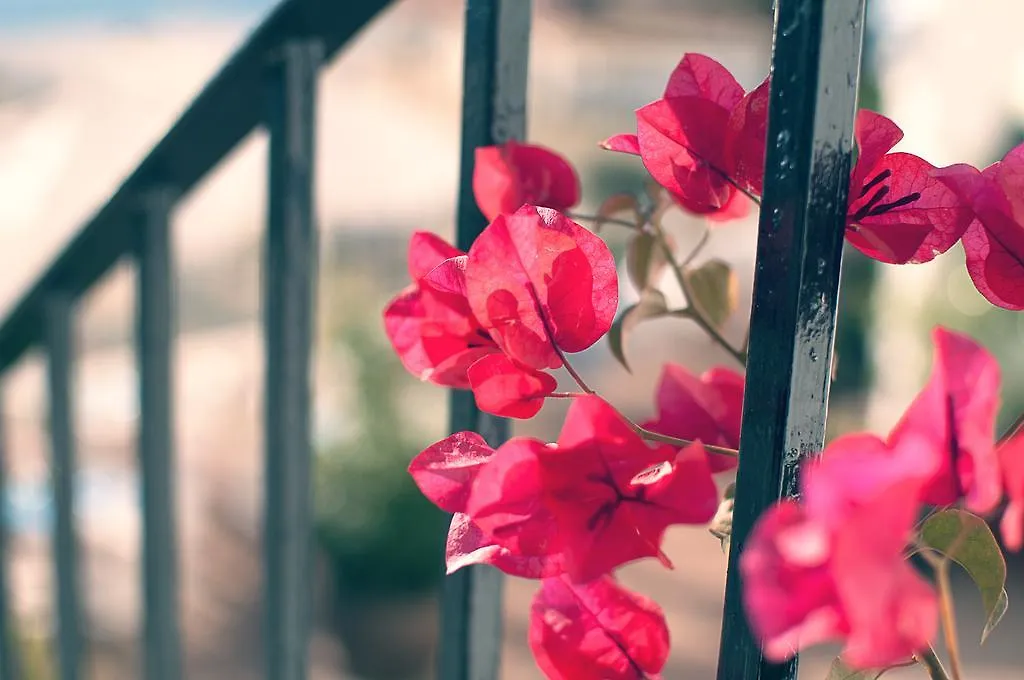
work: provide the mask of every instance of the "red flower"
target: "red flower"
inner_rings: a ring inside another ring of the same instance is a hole
[[[510,141],[500,146],[480,147],[476,149],[473,180],[473,190],[477,205],[488,221],[492,221],[500,215],[514,212],[527,203],[565,211],[580,201],[579,181],[575,171],[569,162],[555,152],[540,146],[521,144]]]
[[[662,98],[637,110],[637,135],[616,135],[602,144],[606,149],[639,155],[651,176],[674,196],[678,203],[691,212],[722,218],[743,216],[749,208],[749,202],[729,180],[733,180],[746,188],[760,188],[763,173],[767,110],[768,81],[747,94],[727,69],[709,57],[691,53],[684,56],[671,75]]]
[[[1024,199],[1024,145],[1020,145],[1008,153],[1003,159],[980,172],[971,166],[962,164],[939,169],[939,178],[956,192],[974,211],[976,218],[968,227],[962,238],[968,273],[979,292],[994,305],[1013,310],[1024,310]]]
[[[624,563],[655,555],[668,564],[659,547],[665,529],[672,524],[700,524],[711,520],[717,506],[717,492],[701,446],[692,446],[678,453],[667,446],[649,447],[606,402],[594,396],[576,398],[569,410],[557,445],[546,445],[530,440],[514,440],[499,449],[493,460],[482,469],[473,486],[466,512],[485,534],[516,554],[561,553],[565,570],[575,581],[586,582]]]
[[[447,573],[451,574],[464,567],[475,564],[485,564],[490,565],[509,575],[532,579],[547,578],[560,575],[565,572],[560,553],[548,554],[518,554],[488,538],[472,521],[465,513],[455,513],[452,519],[447,538],[446,549],[446,563]]]
[[[689,440],[698,440],[705,444],[735,449],[739,446],[744,380],[742,375],[726,368],[720,367],[709,370],[698,378],[678,364],[667,363],[663,368],[657,389],[657,418],[643,423],[644,428],[666,435]],[[737,457],[709,453],[708,457],[712,472],[734,469],[737,465]]]
[[[1000,370],[994,357],[970,338],[941,328],[933,330],[934,356],[931,380],[915,399],[888,438],[892,444],[909,434],[928,446],[911,450],[921,468],[932,472],[921,501],[936,506],[950,505],[965,497],[967,509],[984,514],[992,509],[1002,497],[998,459],[994,449],[994,429],[999,400]]]
[[[417,377],[445,386],[473,389],[479,407],[484,411],[505,417],[528,418],[538,413],[546,396],[557,388],[554,378],[507,356],[473,313],[467,293],[467,271],[471,259],[432,234],[417,231],[410,244],[409,267],[414,283],[394,298],[384,311],[385,330],[403,364]],[[544,293],[562,296],[580,294],[587,277],[572,278],[581,272],[578,252],[596,260],[599,268],[606,265],[599,257],[603,254],[586,238],[597,239],[585,231],[584,244],[574,252],[562,239],[563,257],[553,264],[534,263],[531,273],[548,278]],[[566,312],[558,299],[544,308],[556,312],[556,323],[564,329],[561,336],[569,349],[588,331],[580,325],[576,329],[565,327],[574,321],[594,327],[603,321],[585,316],[587,309]],[[529,242],[526,247],[538,247],[557,239],[532,234],[528,228],[521,232]],[[512,284],[509,288],[524,297],[535,293],[537,286],[525,291]],[[540,341],[553,354],[552,341],[546,335]],[[600,294],[605,296],[609,278],[606,273],[601,280],[604,286]],[[482,267],[497,267],[497,263],[484,257]],[[617,289],[617,280],[612,270],[611,283]],[[617,300],[613,296],[611,314]],[[513,340],[512,349],[520,348]]]
[[[904,137],[902,131],[889,118],[868,110],[860,110],[856,118],[855,136],[859,154],[851,178],[846,237],[853,246],[871,258],[888,263],[920,263],[930,261],[953,246],[961,237],[973,217],[970,207],[940,179],[939,171],[928,162],[912,154],[888,152]]]
[[[998,454],[1002,475],[1002,479],[1009,501],[1004,511],[1000,527],[1004,545],[1010,550],[1015,552],[1019,551],[1024,543],[1024,435],[1017,435],[998,448]]]
[[[409,269],[413,282],[390,302],[384,311],[385,331],[404,366],[416,377],[444,386],[469,389],[470,385],[466,372],[471,364],[485,355],[499,351],[498,347],[483,330],[471,313],[465,294],[465,255],[436,236],[426,232],[416,232],[410,241],[409,254]]]
[[[654,677],[665,665],[669,652],[669,634],[663,613],[656,603],[619,585],[609,574],[585,584],[574,584],[563,577],[545,579],[531,604],[529,635],[530,646],[540,669],[549,680],[644,680]]]
[[[936,595],[904,559],[903,552],[915,522],[923,476],[906,462],[912,457],[888,449],[882,440],[865,434],[839,438],[828,447],[819,462],[807,465],[802,482],[804,505],[785,499],[759,519],[741,558],[745,604],[752,627],[763,640],[766,657],[781,662],[807,646],[830,640],[844,640],[843,659],[854,668],[878,668],[904,661],[928,644],[937,631],[938,609]],[[901,441],[900,448],[922,445],[909,437]]]
[[[512,214],[498,216],[477,239],[469,250],[466,277],[469,306],[482,327],[512,361],[520,366],[540,370],[560,367],[562,363],[558,351],[579,352],[591,346],[610,329],[618,303],[618,282],[614,257],[604,241],[554,210],[532,206],[524,206]]]

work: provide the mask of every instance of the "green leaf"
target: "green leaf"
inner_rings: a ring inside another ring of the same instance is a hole
[[[641,294],[639,302],[625,309],[615,321],[609,331],[608,340],[612,354],[627,371],[632,372],[625,357],[625,341],[628,333],[642,320],[668,315],[669,311],[664,295],[656,289],[645,289]]]
[[[728,264],[718,259],[708,261],[700,267],[686,272],[687,281],[693,299],[688,301],[690,305],[698,308],[712,324],[719,328],[738,306],[738,284],[736,276]]]
[[[638,199],[634,194],[626,193],[621,193],[612,195],[605,199],[597,211],[593,226],[593,230],[596,234],[609,219],[626,212],[632,213],[632,219],[639,229],[641,222],[641,212]]]
[[[664,251],[653,234],[646,232],[637,232],[630,240],[626,255],[626,267],[628,276],[637,291],[643,291],[654,286],[658,276],[663,272],[668,263]]]
[[[982,643],[1001,620],[1008,608],[1008,600],[1005,588],[1006,578],[1006,563],[998,543],[989,526],[982,518],[963,510],[947,509],[934,514],[926,520],[921,530],[921,539],[923,544],[958,563],[970,576],[980,591],[987,619],[982,635]]]

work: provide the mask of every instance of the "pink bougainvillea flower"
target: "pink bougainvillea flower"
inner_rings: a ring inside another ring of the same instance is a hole
[[[855,136],[859,153],[851,178],[846,238],[851,244],[869,257],[883,262],[900,264],[927,262],[950,249],[961,237],[974,217],[970,206],[941,180],[937,168],[918,156],[906,153],[889,153],[902,138],[904,133],[889,118],[868,110],[860,110],[856,117]]]
[[[931,641],[937,630],[938,608],[936,595],[904,558],[904,548],[911,537],[925,476],[908,463],[913,456],[889,448],[881,439],[868,435],[856,435],[835,439],[818,462],[808,464],[802,482],[804,505],[785,499],[760,518],[741,557],[745,603],[752,628],[763,641],[766,657],[780,662],[803,648],[826,641],[844,641],[843,659],[854,668],[881,668],[905,661]],[[909,436],[899,442],[899,448],[927,446]]]
[[[440,385],[465,389],[471,387],[466,371],[477,359],[500,350],[472,316],[465,293],[465,255],[436,236],[426,232],[416,232],[410,242],[408,264],[413,283],[390,301],[384,312],[385,331],[401,361],[408,371],[417,377]]]
[[[563,572],[580,583],[594,579],[617,566],[643,557],[656,556],[667,562],[659,549],[663,534],[670,524],[705,524],[716,513],[717,493],[703,449],[698,444],[678,452],[668,446],[649,447],[609,405],[594,395],[574,400],[558,443],[550,445],[530,438],[513,438],[494,451],[474,433],[457,433],[425,449],[412,461],[409,470],[424,495],[445,511],[465,514],[453,521],[448,544],[449,570],[471,563],[489,563],[509,573],[533,578]]]
[[[512,214],[498,216],[475,241],[468,254],[466,284],[470,308],[482,327],[512,361],[522,367],[538,370],[561,367],[559,352],[579,352],[591,346],[610,329],[618,303],[618,282],[614,257],[603,240],[556,211],[527,205]]]
[[[763,167],[767,114],[767,81],[747,95],[729,71],[716,61],[703,55],[690,53],[685,55],[672,73],[662,98],[637,110],[637,135],[615,135],[601,145],[610,150],[639,155],[651,176],[671,193],[677,202],[689,211],[721,219],[743,216],[749,210],[750,200],[737,195],[737,186],[760,189]]]
[[[693,441],[698,440],[704,444],[736,449],[739,445],[744,380],[741,374],[723,367],[716,367],[697,377],[678,364],[667,363],[663,368],[656,392],[657,418],[643,423],[644,428],[670,436]],[[737,457],[709,453],[708,458],[713,472],[735,469]]]
[[[473,190],[477,205],[488,221],[492,221],[500,215],[514,212],[525,204],[538,205],[565,212],[580,201],[580,185],[576,172],[568,161],[556,153],[543,147],[510,141],[503,145],[476,148],[475,155]]]
[[[993,304],[1011,310],[1024,310],[1024,144],[1011,151],[1000,161],[981,171],[967,165],[961,164],[939,169],[939,179],[952,189],[972,208],[976,218],[971,222],[962,238],[968,272],[975,286],[982,295]]]
[[[966,498],[966,507],[974,512],[985,513],[993,509],[1002,497],[998,459],[995,450],[995,423],[999,402],[1000,369],[994,357],[969,337],[939,327],[933,331],[934,355],[931,378],[890,434],[891,444],[910,434],[928,445],[912,450],[921,468],[933,470],[929,483],[923,490],[922,502],[943,507]]]
[[[585,584],[575,584],[563,577],[545,579],[531,605],[529,632],[529,643],[539,668],[549,680],[644,680],[655,678],[665,665],[669,652],[669,633],[662,610],[654,602],[619,585],[612,576],[606,575]]]
[[[1009,499],[1002,518],[1000,526],[1003,542],[1007,549],[1016,552],[1024,545],[1024,434],[1017,434],[998,448],[998,454],[1005,491]]]

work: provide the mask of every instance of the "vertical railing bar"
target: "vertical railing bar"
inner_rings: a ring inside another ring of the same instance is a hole
[[[78,549],[74,519],[75,446],[73,420],[73,392],[74,304],[70,296],[55,291],[45,302],[44,319],[45,344],[47,355],[50,410],[51,470],[54,514],[53,535],[53,558],[55,563],[57,638],[60,680],[77,680],[80,670],[82,647],[81,609],[78,569]]]
[[[174,327],[173,289],[174,276],[169,217],[177,199],[176,191],[155,188],[144,196],[137,254],[136,337],[140,409],[138,444],[142,517],[142,577],[144,677],[148,680],[178,680],[181,675],[181,648],[178,606],[178,561],[175,513],[176,478],[174,461],[173,394],[174,379],[172,362]]]
[[[853,143],[852,137],[863,31],[864,0],[777,0],[765,181],[760,217],[740,455],[718,672],[718,680],[795,680],[797,661],[774,665],[765,660],[744,616],[739,562],[744,543],[758,516],[781,496],[796,496],[798,467],[803,459],[821,450],[824,435]]]
[[[523,140],[526,132],[526,91],[531,9],[531,0],[467,0],[465,14],[465,37],[460,181],[458,198],[456,245],[465,251],[487,224],[475,203],[472,187],[475,148],[511,140]],[[443,680],[494,680],[499,674],[502,633],[502,574],[489,567],[468,567],[446,578],[443,598],[439,678]],[[507,421],[479,412],[470,392],[452,391],[450,399],[450,426],[452,432],[467,430],[479,431],[492,446],[497,446],[509,436]]]
[[[0,388],[0,680],[17,680],[21,677],[15,624],[10,596],[9,567],[11,556],[8,539],[7,520],[2,511],[7,508],[8,481],[7,476],[7,455],[6,418],[3,412],[2,388]]]
[[[305,680],[308,670],[308,646],[311,627],[311,457],[311,370],[317,254],[314,197],[314,154],[317,77],[324,53],[320,41],[298,40],[285,44],[273,60],[268,76],[269,198],[264,268],[264,301],[266,356],[264,522],[265,616],[264,624],[266,676],[269,680]]]

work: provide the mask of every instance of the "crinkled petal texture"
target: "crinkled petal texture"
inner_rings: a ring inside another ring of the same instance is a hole
[[[476,361],[468,370],[468,376],[477,405],[482,411],[503,417],[527,419],[537,414],[543,405],[545,398],[557,389],[557,380],[546,373],[520,367],[503,354],[491,354]]]
[[[770,79],[765,79],[758,87],[746,94],[732,111],[728,120],[725,139],[727,162],[726,170],[736,182],[758,195],[762,194],[765,163],[768,112],[770,88]],[[736,198],[748,203],[747,199],[737,194]]]
[[[490,222],[502,214],[513,213],[525,204],[540,205],[564,212],[580,201],[580,184],[576,172],[568,161],[553,151],[537,145],[521,144],[511,141],[499,146],[480,147],[476,149],[473,182],[474,196],[481,211]]]
[[[672,524],[704,524],[712,518],[717,506],[717,492],[703,449],[698,444],[679,452],[667,446],[649,447],[608,404],[593,395],[573,400],[558,444],[548,445],[526,438],[511,439],[480,467],[474,467],[466,502],[457,509],[464,512],[481,536],[460,541],[455,554],[449,542],[449,567],[454,559],[462,565],[465,555],[487,546],[490,555],[500,554],[556,566],[576,582],[587,582],[625,563],[652,556],[664,559],[660,547],[665,529]],[[448,499],[455,494],[449,490],[432,498]],[[494,565],[507,571],[507,567],[493,561]]]
[[[686,53],[670,75],[664,94],[664,98],[694,96],[709,100],[722,107],[730,110],[737,106],[744,95],[743,88],[729,71],[717,61],[705,55],[696,53]]]
[[[980,513],[990,512],[1001,499],[1002,491],[998,459],[995,450],[995,423],[999,402],[1000,369],[994,357],[969,337],[940,328],[933,330],[934,358],[931,378],[890,434],[890,442],[897,445],[901,437],[913,436],[921,443],[911,452],[920,468],[934,470],[923,492],[922,501],[937,507],[955,503],[964,497],[968,509]]]
[[[1010,551],[1019,551],[1024,543],[1024,434],[1017,434],[998,448],[998,455],[1004,487],[1009,500],[1001,521],[1001,532],[1004,544]]]
[[[562,574],[564,570],[560,553],[523,554],[514,552],[498,544],[486,536],[482,530],[464,513],[454,513],[449,530],[446,545],[446,563],[447,573],[451,574],[464,567],[475,564],[484,564],[492,566],[510,575],[530,579],[548,578]]]
[[[888,119],[871,111],[861,110],[857,115],[856,134],[860,155],[852,177],[848,215],[847,241],[871,258],[888,263],[920,263],[929,261],[948,250],[961,238],[974,216],[971,207],[939,177],[937,169],[926,161],[912,154],[887,152],[902,138],[902,132]]]
[[[975,286],[982,295],[993,304],[1011,310],[1024,310],[1024,144],[1013,149],[1005,158],[980,172],[970,166],[962,164],[939,169],[939,178],[972,207],[976,218],[968,227],[962,238],[968,272]]]
[[[663,368],[656,392],[657,418],[643,423],[644,428],[681,439],[698,440],[705,444],[735,449],[739,446],[744,380],[741,374],[724,367],[716,367],[697,377],[678,364],[667,363]],[[737,464],[737,457],[709,453],[708,460],[713,472],[734,469]]]
[[[529,632],[529,643],[539,668],[549,680],[642,680],[656,676],[665,665],[669,652],[669,634],[663,613],[656,603],[619,585],[609,574],[585,584],[575,584],[563,577],[545,579],[531,605]]]
[[[425,277],[432,270],[446,260],[466,254],[431,232],[418,231],[411,236],[408,252],[408,268],[411,280],[415,282]]]
[[[469,249],[466,277],[469,304],[476,319],[510,359],[522,366],[540,370],[562,366],[556,348],[566,352],[579,352],[591,346],[610,329],[618,303],[618,283],[614,257],[604,241],[554,210],[525,205],[513,214],[500,216],[489,225]]]
[[[741,560],[746,608],[753,628],[764,641],[766,655],[779,662],[810,645],[829,640],[844,641],[843,659],[854,668],[879,668],[905,661],[931,641],[937,631],[938,611],[936,595],[905,560],[902,552],[912,534],[920,493],[928,477],[911,464],[913,456],[869,435],[854,435],[834,440],[818,462],[809,463],[802,480],[803,506],[787,499],[768,511],[757,524]],[[899,449],[923,445],[913,437],[900,441]]]
[[[433,444],[416,456],[409,465],[409,472],[422,493],[439,508],[449,513],[464,512],[468,501],[470,488],[482,466],[494,456],[495,452],[480,435],[474,432],[459,432]]]

